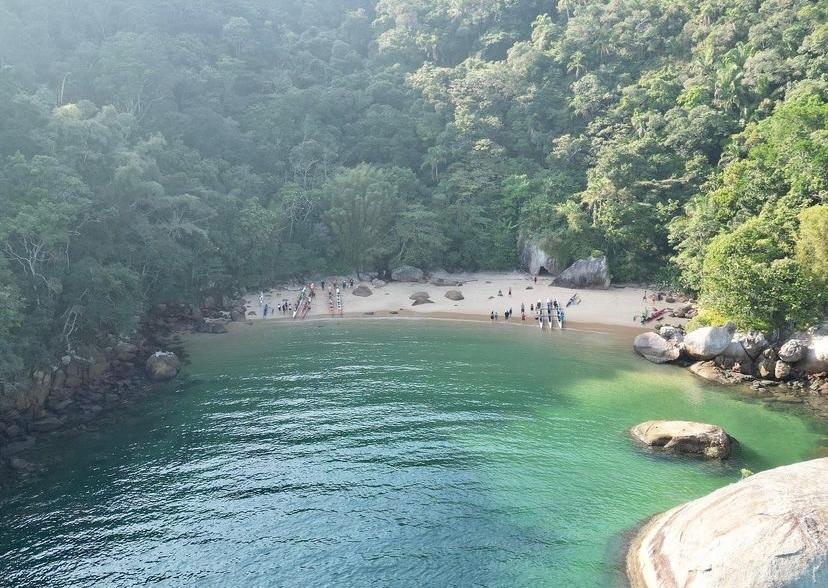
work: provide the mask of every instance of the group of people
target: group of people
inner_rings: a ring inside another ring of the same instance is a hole
[[[294,303],[285,298],[278,305],[271,305],[265,302],[265,292],[260,292],[259,300],[263,318],[274,316],[278,313],[290,316],[294,319],[307,317],[311,311],[313,302],[317,295],[316,283],[310,283],[301,289]],[[324,280],[320,281],[321,290],[328,293],[328,307],[332,316],[338,313],[341,317],[343,310],[343,290],[349,287],[353,288],[355,283],[353,278],[348,279],[334,280],[329,283]]]
[[[544,302],[538,299],[537,303],[530,303],[530,313],[533,313],[540,327],[543,328],[547,325],[552,329],[554,320],[560,328],[564,328],[565,315],[564,306],[559,303],[557,299],[551,299],[547,298]],[[513,314],[511,305],[504,311],[503,315],[505,320],[510,320]],[[526,310],[525,303],[521,303],[520,311],[522,321],[526,321]],[[499,319],[499,315],[496,311],[492,310],[490,314],[490,320],[494,322]],[[570,300],[567,306],[576,301],[577,293]]]

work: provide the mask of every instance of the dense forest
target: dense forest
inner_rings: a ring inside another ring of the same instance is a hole
[[[733,319],[742,327],[806,326],[824,314],[828,291],[828,3],[822,0],[144,0],[0,0],[0,382],[106,333],[130,332],[150,304],[171,299],[197,301],[209,293],[331,271],[382,271],[404,262],[426,268],[515,268],[522,238],[538,242],[562,264],[598,252],[607,255],[615,281],[663,282],[700,295],[703,322]]]

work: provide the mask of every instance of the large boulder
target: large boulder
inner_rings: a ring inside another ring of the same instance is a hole
[[[419,291],[410,295],[408,299],[416,301],[419,300],[426,300],[430,299],[430,296],[428,292],[423,291]]]
[[[556,274],[560,269],[558,262],[545,251],[537,241],[526,240],[521,243],[520,254],[520,259],[523,266],[527,268],[532,275],[537,275],[544,271],[550,274]]]
[[[758,587],[767,588],[828,586],[828,493],[825,485],[828,478],[828,457],[777,468],[756,474],[654,517],[640,530],[630,545],[626,558],[627,575],[632,588],[681,587]]]
[[[735,325],[729,323],[722,327],[705,327],[692,331],[685,335],[684,342],[685,349],[688,355],[692,358],[700,360],[709,360],[721,354],[727,349],[731,342],[735,331]]]
[[[445,293],[445,297],[453,301],[459,301],[464,300],[464,296],[460,291],[456,290],[449,290]]]
[[[385,286],[386,286],[386,282],[384,280],[377,278],[371,279],[371,283],[374,288],[381,288]]]
[[[176,377],[181,367],[181,363],[176,354],[172,352],[158,351],[152,355],[147,359],[146,366],[147,373],[150,378],[155,381],[165,381]]]
[[[780,348],[778,353],[780,360],[791,363],[795,363],[802,360],[805,356],[807,352],[807,343],[799,339],[791,339],[784,343]]]
[[[436,276],[438,277],[431,277],[430,284],[441,287],[447,287],[458,286],[461,284],[455,279]]]
[[[811,339],[807,347],[805,355],[801,362],[800,366],[806,371],[812,373],[818,373],[828,371],[828,335],[814,335]]]
[[[679,346],[672,341],[668,340],[657,333],[653,332],[648,332],[638,335],[635,339],[633,345],[635,352],[651,362],[658,363],[665,363],[677,360],[681,352]]]
[[[599,257],[591,257],[579,260],[574,263],[553,280],[553,285],[569,288],[585,288],[608,289],[610,286],[610,278],[607,260],[605,256]]]
[[[421,269],[411,266],[401,266],[393,270],[391,274],[391,279],[400,282],[418,282],[422,281],[424,277],[424,273]]]
[[[356,288],[353,289],[352,293],[356,296],[363,297],[367,297],[372,295],[373,293],[367,285],[363,284],[359,284]]]
[[[725,459],[730,456],[731,446],[731,438],[722,428],[714,425],[685,421],[661,421],[657,420],[642,423],[630,429],[632,436],[646,445],[677,453],[697,455],[710,458]]]

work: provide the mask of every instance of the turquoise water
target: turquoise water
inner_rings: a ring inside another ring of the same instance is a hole
[[[680,369],[652,365],[631,355],[629,342],[593,334],[549,333],[500,325],[398,320],[255,325],[225,336],[194,336],[189,343],[190,362],[182,378],[93,432],[59,437],[39,444],[35,459],[44,467],[33,479],[4,486],[0,499],[0,583],[16,586],[370,586],[600,586],[618,583],[618,558],[624,532],[646,517],[738,479],[741,466],[759,470],[812,457],[824,434],[797,416],[772,411],[705,384]],[[634,446],[626,431],[636,423],[657,417],[702,420],[722,425],[742,443],[733,459],[722,463],[670,458]]]

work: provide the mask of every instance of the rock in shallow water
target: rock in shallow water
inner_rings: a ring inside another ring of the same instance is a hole
[[[639,532],[628,550],[626,561],[628,577],[633,588],[651,588],[667,586],[702,587],[761,587],[766,588],[828,586],[828,492],[825,487],[828,476],[828,457],[762,472],[652,518]]]
[[[149,357],[146,363],[147,372],[150,378],[155,381],[162,381],[169,380],[177,376],[181,366],[180,362],[175,353],[170,352],[158,351]]]
[[[725,459],[730,456],[731,446],[731,437],[720,427],[709,424],[685,421],[647,421],[632,428],[631,433],[635,438],[649,446],[677,453],[697,455],[717,459]]]
[[[677,360],[680,355],[680,349],[677,345],[654,332],[641,333],[636,337],[633,344],[635,352],[651,362],[658,363],[665,363]]]

